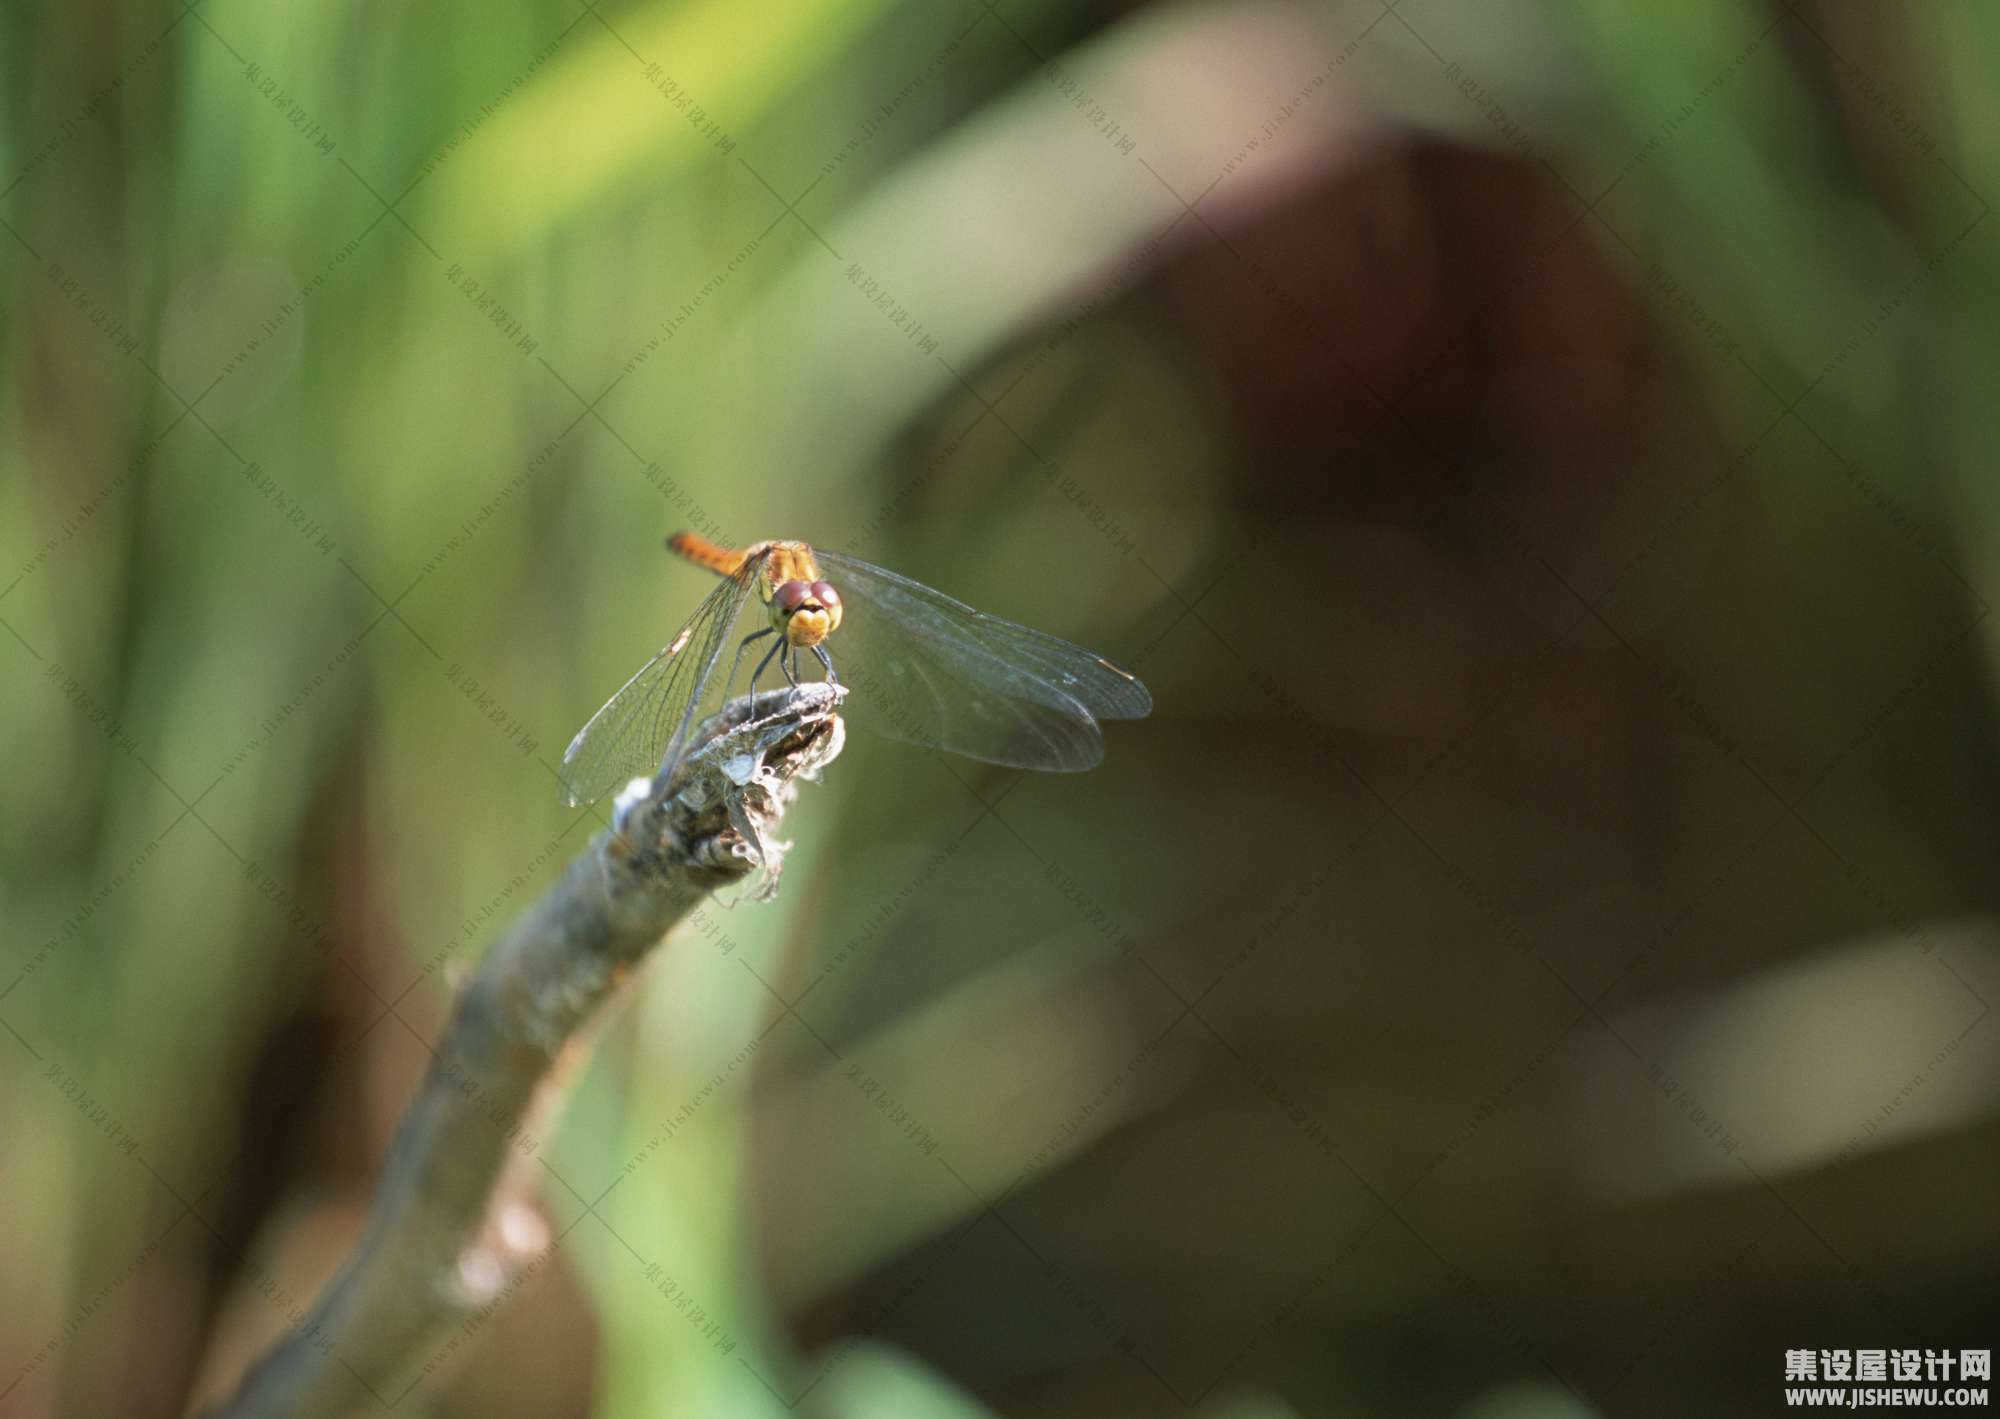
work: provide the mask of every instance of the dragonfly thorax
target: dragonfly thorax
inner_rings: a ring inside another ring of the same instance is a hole
[[[817,646],[840,625],[842,611],[841,599],[833,587],[824,581],[788,580],[778,585],[773,592],[769,604],[772,625],[791,645],[807,648]]]

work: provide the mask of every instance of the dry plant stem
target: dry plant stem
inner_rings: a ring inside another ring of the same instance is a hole
[[[736,702],[704,728],[670,780],[655,780],[644,797],[621,798],[612,831],[598,835],[557,884],[493,947],[462,993],[434,1061],[398,1130],[364,1235],[308,1315],[256,1363],[216,1419],[334,1416],[396,1402],[450,1327],[494,1301],[521,1267],[542,1255],[547,1238],[535,1215],[515,1208],[535,1186],[536,1158],[523,1139],[546,1138],[591,1018],[665,934],[710,893],[759,871],[774,877],[782,848],[770,839],[801,778],[812,776],[839,752],[844,729],[836,715],[841,689],[809,684]]]

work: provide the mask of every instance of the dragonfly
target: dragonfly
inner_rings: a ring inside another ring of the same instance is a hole
[[[671,641],[633,675],[578,732],[563,757],[562,779],[569,804],[588,804],[638,776],[669,772],[685,752],[693,725],[722,706],[748,652],[760,649],[749,690],[773,663],[790,683],[798,684],[803,653],[811,652],[829,683],[840,684],[831,643],[849,668],[848,695],[864,711],[856,722],[887,737],[1010,767],[1054,771],[1085,771],[1102,761],[1102,720],[1144,718],[1153,708],[1150,693],[1135,675],[1093,651],[976,609],[927,586],[851,555],[815,549],[802,541],[771,540],[734,550],[687,531],[667,538],[668,549],[723,578]],[[766,624],[737,640],[726,674],[717,674],[745,611],[759,602]]]

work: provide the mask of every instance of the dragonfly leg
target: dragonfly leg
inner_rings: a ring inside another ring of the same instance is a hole
[[[771,627],[746,636],[740,644],[731,664],[728,675],[725,680],[722,696],[724,702],[728,700],[730,687],[745,652],[752,643],[776,632]],[[754,681],[751,689],[754,694]]]
[[[778,657],[782,666],[782,652],[787,644],[780,638],[759,661],[750,679],[749,692],[754,701],[757,680],[774,657]]]
[[[812,647],[814,653],[825,669],[827,683],[835,685],[839,683],[830,655],[823,645],[816,645]]]
[[[779,662],[780,667],[784,672],[788,683],[795,689],[798,685],[797,665],[798,655],[798,650],[797,646],[791,646],[789,658],[781,654]]]

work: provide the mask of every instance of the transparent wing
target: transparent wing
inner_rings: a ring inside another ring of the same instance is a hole
[[[853,721],[876,733],[1011,767],[1063,771],[1086,770],[1101,761],[1103,749],[1098,720],[1142,718],[1152,710],[1151,696],[1137,678],[1083,647],[985,613],[907,578],[851,556],[814,549],[823,573],[841,595],[845,606],[841,627],[828,642],[833,661],[863,710]]]
[[[634,777],[654,774],[683,751],[682,741],[704,698],[718,698],[722,688],[713,673],[753,589],[764,558],[749,558],[739,570],[714,589],[674,638],[619,689],[576,735],[563,757],[562,774],[569,804],[589,803]]]

